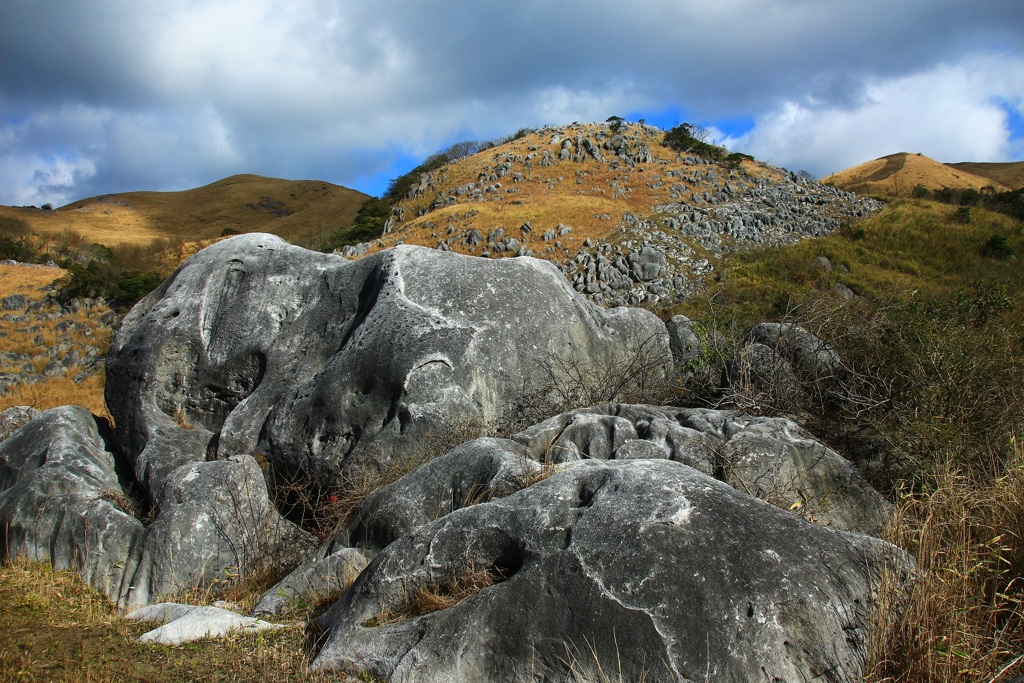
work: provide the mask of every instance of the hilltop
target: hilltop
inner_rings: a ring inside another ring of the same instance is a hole
[[[157,239],[172,239],[192,242],[217,238],[226,232],[270,232],[294,243],[311,245],[338,225],[349,223],[368,196],[360,192],[322,181],[296,181],[267,178],[255,175],[235,175],[199,188],[175,192],[129,192],[105,195],[80,200],[53,211],[27,207],[0,207],[0,217],[7,216],[22,219],[34,233],[57,236],[71,231],[82,236],[85,241],[107,245],[124,244],[147,244]]]
[[[989,186],[996,191],[1007,191],[1024,187],[1024,162],[1004,163],[973,163],[967,162],[952,164],[941,163],[921,154],[901,152],[863,163],[828,176],[821,181],[845,190],[863,194],[872,194],[896,196],[908,196],[914,187],[920,185],[932,191],[946,188],[980,190]]]
[[[577,288],[603,304],[657,303],[685,295],[699,278],[712,271],[723,255],[733,251],[788,244],[813,235],[822,235],[880,208],[877,203],[738,154],[704,144],[681,150],[663,145],[666,132],[651,126],[616,121],[602,124],[575,124],[521,132],[513,139],[420,175],[396,203],[382,239],[342,251],[348,256],[359,256],[401,243],[488,257],[529,255],[556,262]]]

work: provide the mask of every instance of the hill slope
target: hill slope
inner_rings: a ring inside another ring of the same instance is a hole
[[[947,164],[948,166],[989,179],[1012,190],[1024,188],[1024,161],[995,163],[981,162],[962,162]]]
[[[270,232],[297,244],[309,244],[321,238],[337,226],[349,223],[368,196],[360,192],[321,181],[290,181],[251,175],[236,175],[199,188],[177,192],[128,192],[83,199],[51,212],[30,208],[0,207],[0,214],[22,218],[36,233],[58,235],[70,230],[83,236],[86,241],[110,245],[121,243],[144,244],[156,239],[178,239],[196,241],[218,237],[227,229],[243,232]]]
[[[686,295],[697,279],[711,271],[720,257],[730,251],[790,243],[812,235],[821,235],[879,208],[877,203],[834,188],[807,181],[781,169],[736,155],[729,161],[713,161],[663,146],[664,131],[645,125],[574,124],[563,127],[544,128],[424,174],[395,208],[391,228],[382,239],[360,249],[345,248],[346,255],[358,255],[401,242],[490,257],[530,255],[556,262],[579,290],[604,304],[653,303]]]
[[[949,164],[941,163],[923,155],[900,152],[863,163],[828,176],[823,181],[845,190],[859,193],[898,196],[908,196],[915,185],[922,185],[932,191],[946,188],[979,190],[990,185],[999,192],[1024,186],[1024,164],[970,163]]]

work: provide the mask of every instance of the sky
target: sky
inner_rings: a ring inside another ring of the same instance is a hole
[[[393,178],[456,141],[493,139],[528,128],[622,117],[667,128],[685,122],[707,127],[716,142],[773,164],[822,176],[886,154],[917,151],[941,162],[1024,160],[1024,0],[521,0],[510,2],[431,0],[1,0],[0,5],[0,205],[61,205],[103,193],[191,189],[237,173],[327,181],[379,196]]]

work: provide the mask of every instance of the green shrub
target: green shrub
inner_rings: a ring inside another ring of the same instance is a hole
[[[911,192],[911,197],[919,199],[925,199],[931,197],[931,191],[927,187],[922,184],[918,184],[914,186]]]
[[[321,251],[329,253],[345,245],[353,245],[379,238],[382,234],[386,223],[391,214],[391,206],[382,199],[369,198],[360,208],[353,220],[353,224],[336,228],[318,248]]]
[[[679,152],[692,152],[697,155],[715,160],[724,160],[729,152],[723,147],[708,143],[709,131],[693,124],[684,123],[672,128],[664,134],[663,145]]]
[[[991,236],[982,248],[980,253],[983,257],[1003,260],[1008,259],[1014,255],[1014,251],[1009,245],[1005,237],[998,234]]]
[[[971,208],[967,206],[959,206],[954,212],[952,216],[952,220],[957,223],[964,224],[969,224],[971,221]]]
[[[103,262],[95,260],[83,266],[75,262],[62,264],[68,272],[66,276],[57,281],[58,291],[56,297],[62,304],[66,304],[73,298],[93,298],[102,297],[108,301],[112,308],[130,307],[143,298],[163,281],[164,277],[157,273],[122,268],[117,262]]]

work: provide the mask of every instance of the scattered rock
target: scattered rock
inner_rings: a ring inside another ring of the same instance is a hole
[[[128,614],[126,618],[138,621],[162,623],[160,627],[142,634],[138,640],[143,643],[153,643],[165,645],[178,645],[203,639],[224,637],[236,633],[249,633],[286,628],[285,624],[275,624],[217,607],[186,605],[175,603],[159,603],[142,608]]]

